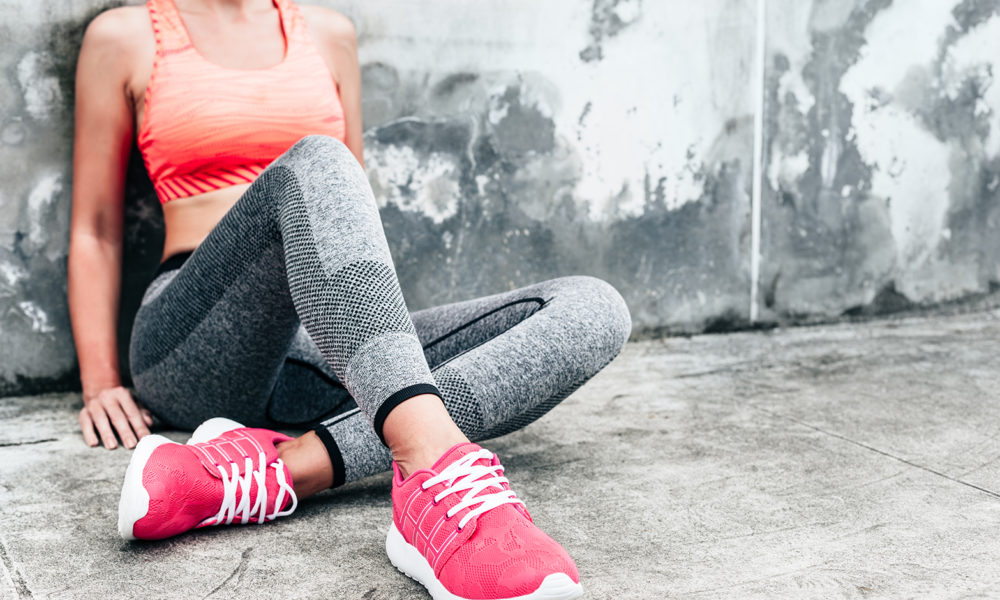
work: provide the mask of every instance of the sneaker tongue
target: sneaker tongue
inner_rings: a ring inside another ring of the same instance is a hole
[[[454,462],[471,453],[477,452],[484,449],[477,444],[469,442],[454,446],[450,449],[432,466],[431,470],[436,473],[440,473]],[[477,497],[503,491],[503,487],[495,483],[477,492],[475,495]],[[481,458],[474,462],[475,465],[492,466],[492,457],[489,458]],[[493,473],[479,476],[476,481],[493,478]]]
[[[432,465],[431,470],[438,474],[452,463],[468,454],[482,450],[480,446],[474,443],[468,442],[455,445],[447,451]]]
[[[440,473],[452,463],[460,459],[467,454],[479,451],[481,447],[474,443],[463,443],[453,446],[438,458],[438,460],[428,469],[436,473]]]

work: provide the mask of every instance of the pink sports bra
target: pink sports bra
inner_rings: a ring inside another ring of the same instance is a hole
[[[287,50],[281,63],[267,69],[245,70],[222,67],[205,59],[194,47],[173,0],[148,0],[147,4],[156,38],[156,57],[145,95],[145,117],[138,135],[138,145],[161,203],[253,181],[272,161],[307,134],[324,134],[344,141],[346,133],[343,109],[337,86],[327,66],[311,40],[299,8],[290,0],[272,0],[279,12]]]

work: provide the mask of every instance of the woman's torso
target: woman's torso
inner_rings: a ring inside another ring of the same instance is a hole
[[[187,12],[182,1],[177,8],[186,34],[198,57],[207,63],[206,69],[223,69],[227,71],[244,71],[251,75],[260,75],[280,64],[286,59],[286,33],[276,4],[256,10],[243,22],[222,27],[207,13]],[[162,204],[165,229],[165,238],[161,262],[171,255],[197,247],[249,186],[249,182],[173,199]],[[157,48],[157,39],[151,22],[148,26],[148,39],[143,43],[148,52],[137,57],[129,91],[136,119],[135,130],[138,135],[146,124],[147,90],[154,72]],[[332,57],[323,52],[322,44],[315,44],[316,50],[322,58],[329,76],[335,79]],[[150,22],[148,8],[140,5],[134,9],[142,12],[146,22]],[[303,9],[303,16],[308,23],[309,13]],[[154,91],[161,82],[153,81]],[[173,0],[157,0],[161,4]]]

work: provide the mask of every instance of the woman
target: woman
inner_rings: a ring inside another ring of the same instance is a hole
[[[118,529],[125,539],[160,539],[199,526],[268,521],[291,513],[304,496],[392,468],[393,515],[386,548],[393,565],[425,584],[434,598],[576,598],[582,593],[575,564],[558,544],[535,527],[494,454],[471,442],[508,433],[537,419],[613,359],[629,336],[630,320],[622,298],[606,283],[587,277],[561,278],[510,292],[409,314],[405,306],[363,166],[360,81],[355,35],[350,21],[332,10],[295,5],[291,0],[149,0],[146,6],[112,9],[89,25],[80,54],[77,83],[72,234],[69,263],[70,306],[84,393],[80,424],[87,444],[135,448],[122,489]],[[135,396],[120,384],[114,332],[119,290],[124,169],[134,134],[163,207],[166,232],[162,261],[141,302],[129,348]],[[174,427],[197,429],[187,445],[149,434],[152,414]],[[294,439],[264,428],[309,422],[313,429]]]

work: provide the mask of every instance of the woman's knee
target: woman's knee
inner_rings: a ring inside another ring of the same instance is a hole
[[[310,135],[304,137],[294,144],[271,164],[275,167],[281,167],[289,169],[297,174],[306,174],[310,177],[317,177],[325,175],[339,175],[346,171],[362,171],[358,161],[344,143],[333,137],[321,135]]]
[[[567,313],[575,316],[584,335],[595,337],[598,350],[606,354],[609,361],[620,352],[629,338],[632,326],[631,316],[625,300],[615,287],[603,280],[592,276],[573,276],[559,279],[567,308]]]
[[[300,202],[317,208],[320,212],[340,210],[341,206],[358,205],[366,214],[377,210],[375,199],[365,172],[354,155],[341,141],[328,136],[310,135],[297,142],[269,166],[262,178],[269,176],[269,188],[277,187],[276,193],[269,193],[280,205],[291,204],[301,207]]]

